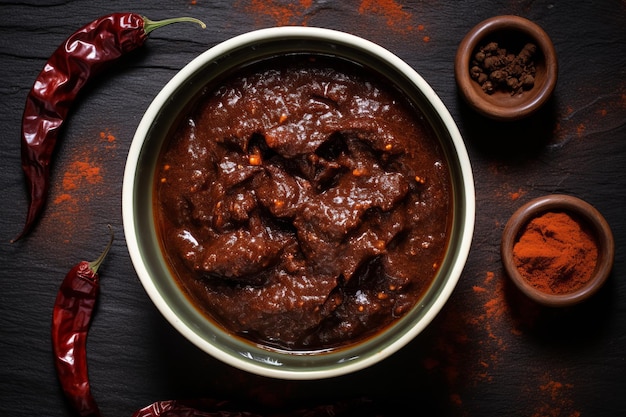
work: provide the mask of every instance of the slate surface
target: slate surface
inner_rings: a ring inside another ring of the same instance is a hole
[[[626,221],[623,215],[626,193],[626,2],[617,0],[592,2],[554,1],[483,1],[435,2],[387,0],[319,1],[238,0],[88,1],[19,0],[0,2],[0,127],[4,141],[0,153],[0,265],[0,414],[18,416],[70,416],[55,376],[49,339],[51,309],[59,282],[74,263],[97,256],[107,238],[106,224],[112,224],[118,238],[102,270],[102,293],[88,343],[90,375],[95,396],[105,416],[130,416],[133,411],[154,401],[173,398],[210,397],[241,400],[249,407],[265,407],[273,410],[365,396],[395,415],[486,416],[617,416],[626,409]],[[373,368],[333,380],[294,382],[258,378],[221,364],[186,341],[160,316],[140,285],[126,249],[121,220],[121,185],[126,154],[142,114],[163,85],[182,67],[210,46],[249,30],[287,24],[325,27],[347,31],[379,43],[407,61],[427,80],[449,108],[464,137],[475,174],[477,211],[475,236],[466,269],[448,305],[426,331],[398,353]],[[154,31],[146,45],[85,90],[66,125],[54,163],[50,204],[31,237],[13,244],[8,242],[20,231],[28,202],[19,161],[20,120],[27,93],[46,59],[71,32],[100,15],[129,9],[156,19],[188,14],[203,19],[209,27],[204,32],[189,24]],[[575,308],[554,311],[537,308],[510,287],[500,264],[499,245],[502,228],[515,209],[532,198],[551,193],[563,193],[581,197],[600,209],[612,227],[616,243],[616,261],[608,284],[593,299]],[[477,22],[498,14],[517,14],[535,21],[550,34],[560,57],[559,81],[554,98],[540,115],[516,124],[497,124],[476,116],[458,97],[453,75],[453,58],[461,37]]]

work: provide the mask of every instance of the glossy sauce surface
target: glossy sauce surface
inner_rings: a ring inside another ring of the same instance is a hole
[[[180,285],[199,310],[228,331],[263,346],[279,349],[310,351],[334,349],[372,336],[408,312],[431,284],[447,247],[452,203],[449,171],[441,148],[425,119],[398,93],[359,66],[319,57],[274,58],[234,74],[217,89],[207,90],[173,132],[160,157],[155,184],[155,218],[164,254]]]

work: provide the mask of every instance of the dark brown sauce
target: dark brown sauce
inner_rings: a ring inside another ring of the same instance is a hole
[[[162,250],[181,287],[199,310],[229,332],[268,348],[304,351],[330,350],[352,344],[376,334],[407,313],[431,285],[447,248],[451,215],[451,179],[443,151],[426,120],[400,94],[363,68],[322,57],[297,56],[267,60],[234,74],[219,87],[204,94],[174,130],[159,159],[155,184],[155,220]]]

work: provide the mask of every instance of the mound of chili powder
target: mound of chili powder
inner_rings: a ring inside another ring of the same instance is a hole
[[[513,250],[514,261],[522,276],[534,287],[543,292],[551,294],[563,294],[570,293],[583,287],[591,279],[597,264],[598,254],[598,248],[594,236],[574,218],[564,212],[548,212],[530,221],[523,230],[520,237]]]

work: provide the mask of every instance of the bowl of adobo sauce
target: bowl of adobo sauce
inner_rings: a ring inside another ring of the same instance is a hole
[[[123,188],[123,217],[129,252],[141,284],[164,317],[192,343],[225,363],[256,374],[285,379],[318,379],[341,375],[371,366],[402,348],[431,322],[452,293],[467,259],[474,226],[474,189],[470,163],[460,133],[445,106],[424,80],[409,65],[382,47],[350,34],[320,28],[284,27],[255,31],[230,39],[200,55],[183,69],[158,94],[139,125],[128,155]]]

